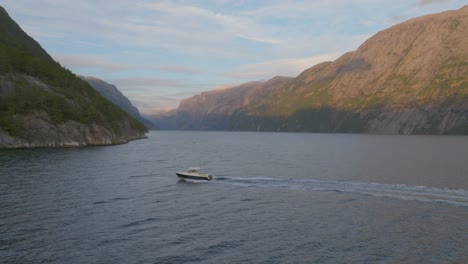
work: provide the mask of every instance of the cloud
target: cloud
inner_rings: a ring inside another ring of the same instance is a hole
[[[229,89],[233,87],[240,85],[238,84],[221,84],[223,85],[218,85],[212,88],[214,89],[211,90],[224,90]]]
[[[316,64],[321,62],[334,60],[342,54],[327,54],[325,55],[317,56],[305,58],[288,59],[269,61],[259,63],[243,65],[240,69],[224,74],[228,77],[242,79],[258,80],[267,79],[271,78],[278,75],[285,76],[296,76],[303,71],[311,67]]]
[[[171,79],[156,78],[142,77],[131,77],[129,78],[119,78],[110,80],[118,86],[144,87],[156,87],[160,86],[165,87],[186,87],[190,85],[180,81]]]
[[[160,2],[158,3],[147,3],[139,4],[138,6],[148,9],[158,11],[165,14],[173,20],[181,23],[172,25],[178,27],[182,26],[188,29],[199,29],[205,27],[207,24],[212,26],[216,29],[220,29],[224,32],[240,38],[242,38],[253,41],[267,43],[275,43],[278,41],[273,38],[264,36],[262,26],[249,16],[229,15],[220,13],[216,13],[208,9],[199,7],[179,4],[172,2]],[[208,33],[214,33],[213,31]]]
[[[419,0],[418,5],[422,6],[432,4],[445,3],[449,1],[447,0]]]
[[[166,66],[160,67],[161,70],[172,73],[185,74],[197,74],[202,73],[202,70],[194,68],[188,66],[180,65],[168,65]]]
[[[104,72],[116,72],[125,70],[129,69],[133,67],[133,65],[116,62],[101,56],[95,55],[78,55],[62,54],[58,54],[53,56],[59,63],[70,69],[77,69],[92,68],[100,70]]]
[[[397,16],[394,16],[389,20],[393,23],[397,23],[403,21],[407,19],[407,17],[403,15],[395,15]]]
[[[357,23],[352,10],[361,5],[377,6],[379,1],[363,0],[350,0],[343,4],[342,0],[318,1],[282,1],[238,3],[233,1],[215,1],[207,3],[187,1],[167,1],[151,2],[142,0],[132,1],[126,0],[114,1],[111,6],[103,1],[80,1],[80,5],[76,5],[73,1],[69,0],[39,2],[30,0],[19,1],[5,0],[9,6],[14,6],[15,10],[20,10],[31,22],[26,24],[33,34],[42,38],[52,38],[55,43],[62,41],[61,47],[72,44],[76,50],[82,48],[74,39],[80,39],[89,43],[116,43],[149,50],[162,49],[185,55],[225,59],[248,59],[254,56],[258,58],[269,56],[273,59],[303,56],[310,53],[310,49],[316,49],[315,54],[330,52],[331,48],[338,46],[343,50],[354,48],[350,43],[343,41],[333,41],[349,34],[338,32],[344,24]],[[380,13],[372,16],[369,20],[381,17]],[[358,11],[368,13],[364,8]],[[313,47],[310,43],[316,43]]]

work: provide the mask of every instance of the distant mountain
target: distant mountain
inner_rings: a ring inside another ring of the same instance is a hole
[[[103,96],[116,105],[128,113],[136,119],[142,123],[149,129],[158,129],[158,126],[147,120],[141,116],[139,111],[130,101],[127,97],[120,92],[116,86],[108,83],[102,80],[95,77],[90,77],[78,76],[81,78],[86,81],[86,82]]]
[[[419,17],[394,26],[378,33],[369,39],[356,50],[345,54],[333,62],[324,62],[306,70],[297,77],[290,79],[277,77],[263,83],[249,83],[226,90],[206,92],[184,100],[177,109],[155,118],[163,129],[281,131],[385,133],[394,134],[468,134],[468,5],[458,10]]]
[[[9,16],[5,10],[0,6],[0,148],[57,147],[93,145],[103,145],[124,143],[135,139],[144,138],[147,131],[146,127],[128,114],[103,97],[85,82],[53,60],[41,46],[24,32]]]
[[[265,97],[288,84],[292,82],[294,78],[278,76],[266,82],[250,82],[235,87],[222,90],[217,90],[205,92],[182,101],[177,109],[166,113],[153,116],[154,120],[164,129],[199,130],[229,130],[233,128],[232,117],[237,115],[239,110],[247,107],[252,104],[257,104]]]

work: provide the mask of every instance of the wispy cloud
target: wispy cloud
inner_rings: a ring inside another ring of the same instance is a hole
[[[129,69],[133,67],[132,65],[113,61],[104,57],[96,55],[78,55],[62,54],[58,54],[53,56],[59,63],[68,68],[75,69],[91,68],[95,68],[101,71],[106,72],[114,72],[121,71]]]
[[[184,83],[178,80],[177,80],[158,78],[142,77],[144,78],[136,77],[132,77],[128,78],[122,78],[112,79],[111,82],[116,84],[118,86],[122,86],[145,87],[155,87],[155,88],[160,86],[165,87],[170,87],[175,88],[186,87],[190,85],[185,83]]]
[[[201,69],[190,67],[182,65],[168,65],[160,67],[161,70],[172,73],[187,74],[198,74],[203,72]]]
[[[218,85],[212,88],[212,90],[224,90],[235,87],[236,86],[241,85],[239,84],[221,84],[223,85]]]
[[[317,56],[306,58],[287,59],[279,60],[269,61],[258,63],[244,65],[238,69],[232,72],[226,73],[226,76],[233,78],[248,79],[257,80],[268,79],[275,76],[279,75],[284,76],[296,76],[303,71],[308,68],[318,63],[326,61],[330,61],[334,60],[339,57],[340,54],[329,54],[325,55]]]
[[[258,42],[269,43],[276,43],[277,41],[273,38],[264,36],[264,30],[261,24],[258,23],[250,17],[235,15],[228,15],[220,13],[216,13],[208,9],[171,2],[161,2],[157,3],[144,3],[138,5],[141,7],[158,11],[164,14],[173,21],[182,22],[184,23],[174,24],[177,27],[182,27],[195,30],[200,29],[205,29],[207,24],[213,27],[233,36]],[[212,31],[211,34],[216,33]]]
[[[422,6],[432,4],[445,3],[449,1],[447,0],[419,0],[418,4]]]

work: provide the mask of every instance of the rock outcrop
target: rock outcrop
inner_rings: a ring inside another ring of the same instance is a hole
[[[24,131],[21,137],[14,137],[0,129],[0,146],[3,148],[24,148],[47,147],[75,147],[95,145],[106,145],[123,144],[133,140],[144,138],[143,134],[133,129],[129,123],[125,123],[121,124],[121,131],[120,135],[102,125],[95,123],[86,125],[75,121],[69,121],[59,124],[53,124],[45,113],[39,113],[23,117],[24,127]]]

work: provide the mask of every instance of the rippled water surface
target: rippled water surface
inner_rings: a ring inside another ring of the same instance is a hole
[[[0,263],[468,263],[468,137],[343,135],[270,133],[206,132],[151,132],[148,139],[117,146],[73,149],[49,149],[0,151]],[[174,173],[190,166],[199,166],[216,177],[212,182],[196,183],[179,183]]]

